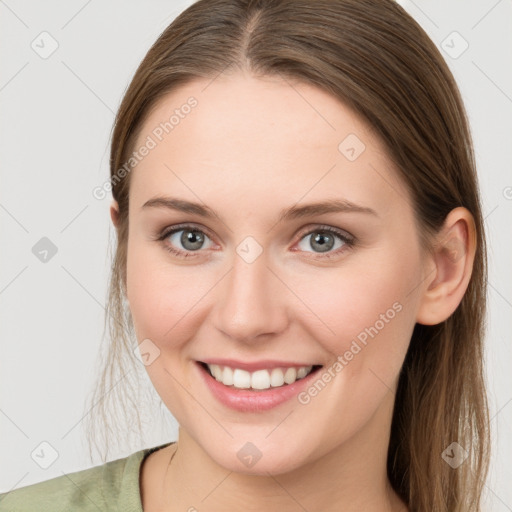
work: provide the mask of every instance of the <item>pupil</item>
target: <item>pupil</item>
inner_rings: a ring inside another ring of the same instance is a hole
[[[319,249],[321,253],[322,252],[326,252],[330,250],[332,248],[333,244],[333,237],[327,234],[317,234],[314,238],[314,243],[316,243],[320,245],[316,248]]]
[[[183,232],[181,242],[185,248],[186,247],[189,250],[199,249],[203,243],[203,239],[202,235],[198,232],[194,231]],[[187,244],[192,244],[192,247],[187,247],[186,243]]]

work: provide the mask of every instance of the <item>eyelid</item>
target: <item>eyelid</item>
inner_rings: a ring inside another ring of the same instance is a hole
[[[163,239],[178,231],[185,230],[185,229],[196,230],[201,232],[207,235],[210,239],[214,239],[215,237],[208,228],[204,226],[192,223],[181,223],[164,228],[161,232],[157,232],[157,236],[159,239]]]
[[[333,233],[339,236],[348,240],[355,241],[355,237],[346,231],[340,228],[335,227],[330,225],[322,224],[311,224],[303,228],[298,234],[300,240],[304,236],[316,231],[325,231]]]

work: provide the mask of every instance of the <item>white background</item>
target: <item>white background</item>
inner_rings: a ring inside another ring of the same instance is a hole
[[[137,66],[158,35],[192,1],[74,0],[70,1],[0,0],[0,102],[1,106],[0,139],[0,314],[0,454],[0,493],[88,467],[83,427],[84,401],[90,391],[96,355],[101,340],[109,263],[106,247],[113,234],[108,211],[111,198],[95,199],[91,191],[108,179],[108,150],[114,113]],[[473,133],[489,244],[489,308],[487,346],[487,366],[494,444],[491,474],[487,484],[488,509],[499,512],[512,511],[512,394],[510,330],[512,313],[511,246],[512,196],[511,150],[512,142],[512,0],[453,1],[403,0],[402,4],[441,49],[455,76],[467,108]],[[29,455],[45,440],[58,451],[58,459],[47,469],[40,468]],[[44,30],[59,44],[55,52],[44,60],[30,47]],[[48,237],[59,250],[47,263],[40,262],[31,249],[42,237]],[[174,439],[175,427],[167,435],[149,431],[147,447]],[[469,46],[465,52],[453,59],[465,43],[452,32],[457,31]],[[147,446],[131,447],[118,457]],[[448,55],[445,40],[453,47]]]

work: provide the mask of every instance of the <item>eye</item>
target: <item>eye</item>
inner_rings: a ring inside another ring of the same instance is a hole
[[[338,254],[343,251],[352,247],[355,243],[355,239],[342,231],[330,226],[319,226],[313,230],[311,230],[304,235],[298,245],[301,250],[307,252],[311,247],[315,254],[319,254],[322,258],[322,253],[328,258]]]
[[[179,225],[163,231],[162,234],[157,236],[157,240],[162,242],[166,250],[179,257],[184,258],[194,257],[204,249],[211,248],[213,244],[210,237],[206,234],[204,230],[192,225]],[[336,256],[355,245],[355,238],[336,228],[329,226],[318,226],[314,229],[310,230],[303,235],[298,245],[300,250],[307,253],[309,248],[313,249],[314,257],[327,258]]]
[[[165,248],[170,252],[180,257],[190,257],[196,255],[189,253],[197,252],[202,249],[206,249],[211,247],[211,240],[207,234],[202,230],[192,225],[181,225],[169,230],[165,230],[157,239],[163,242]],[[210,241],[210,245],[204,243],[208,240]]]

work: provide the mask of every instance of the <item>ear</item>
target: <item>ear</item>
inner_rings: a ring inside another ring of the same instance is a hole
[[[458,207],[451,211],[446,218],[442,229],[436,238],[433,255],[428,257],[425,269],[426,277],[416,319],[417,323],[425,325],[436,325],[449,318],[459,305],[465,293],[471,277],[476,248],[476,230],[472,214],[466,208]]]
[[[110,207],[110,213],[111,219],[115,227],[118,228],[119,222],[119,206],[116,200],[113,200]]]

